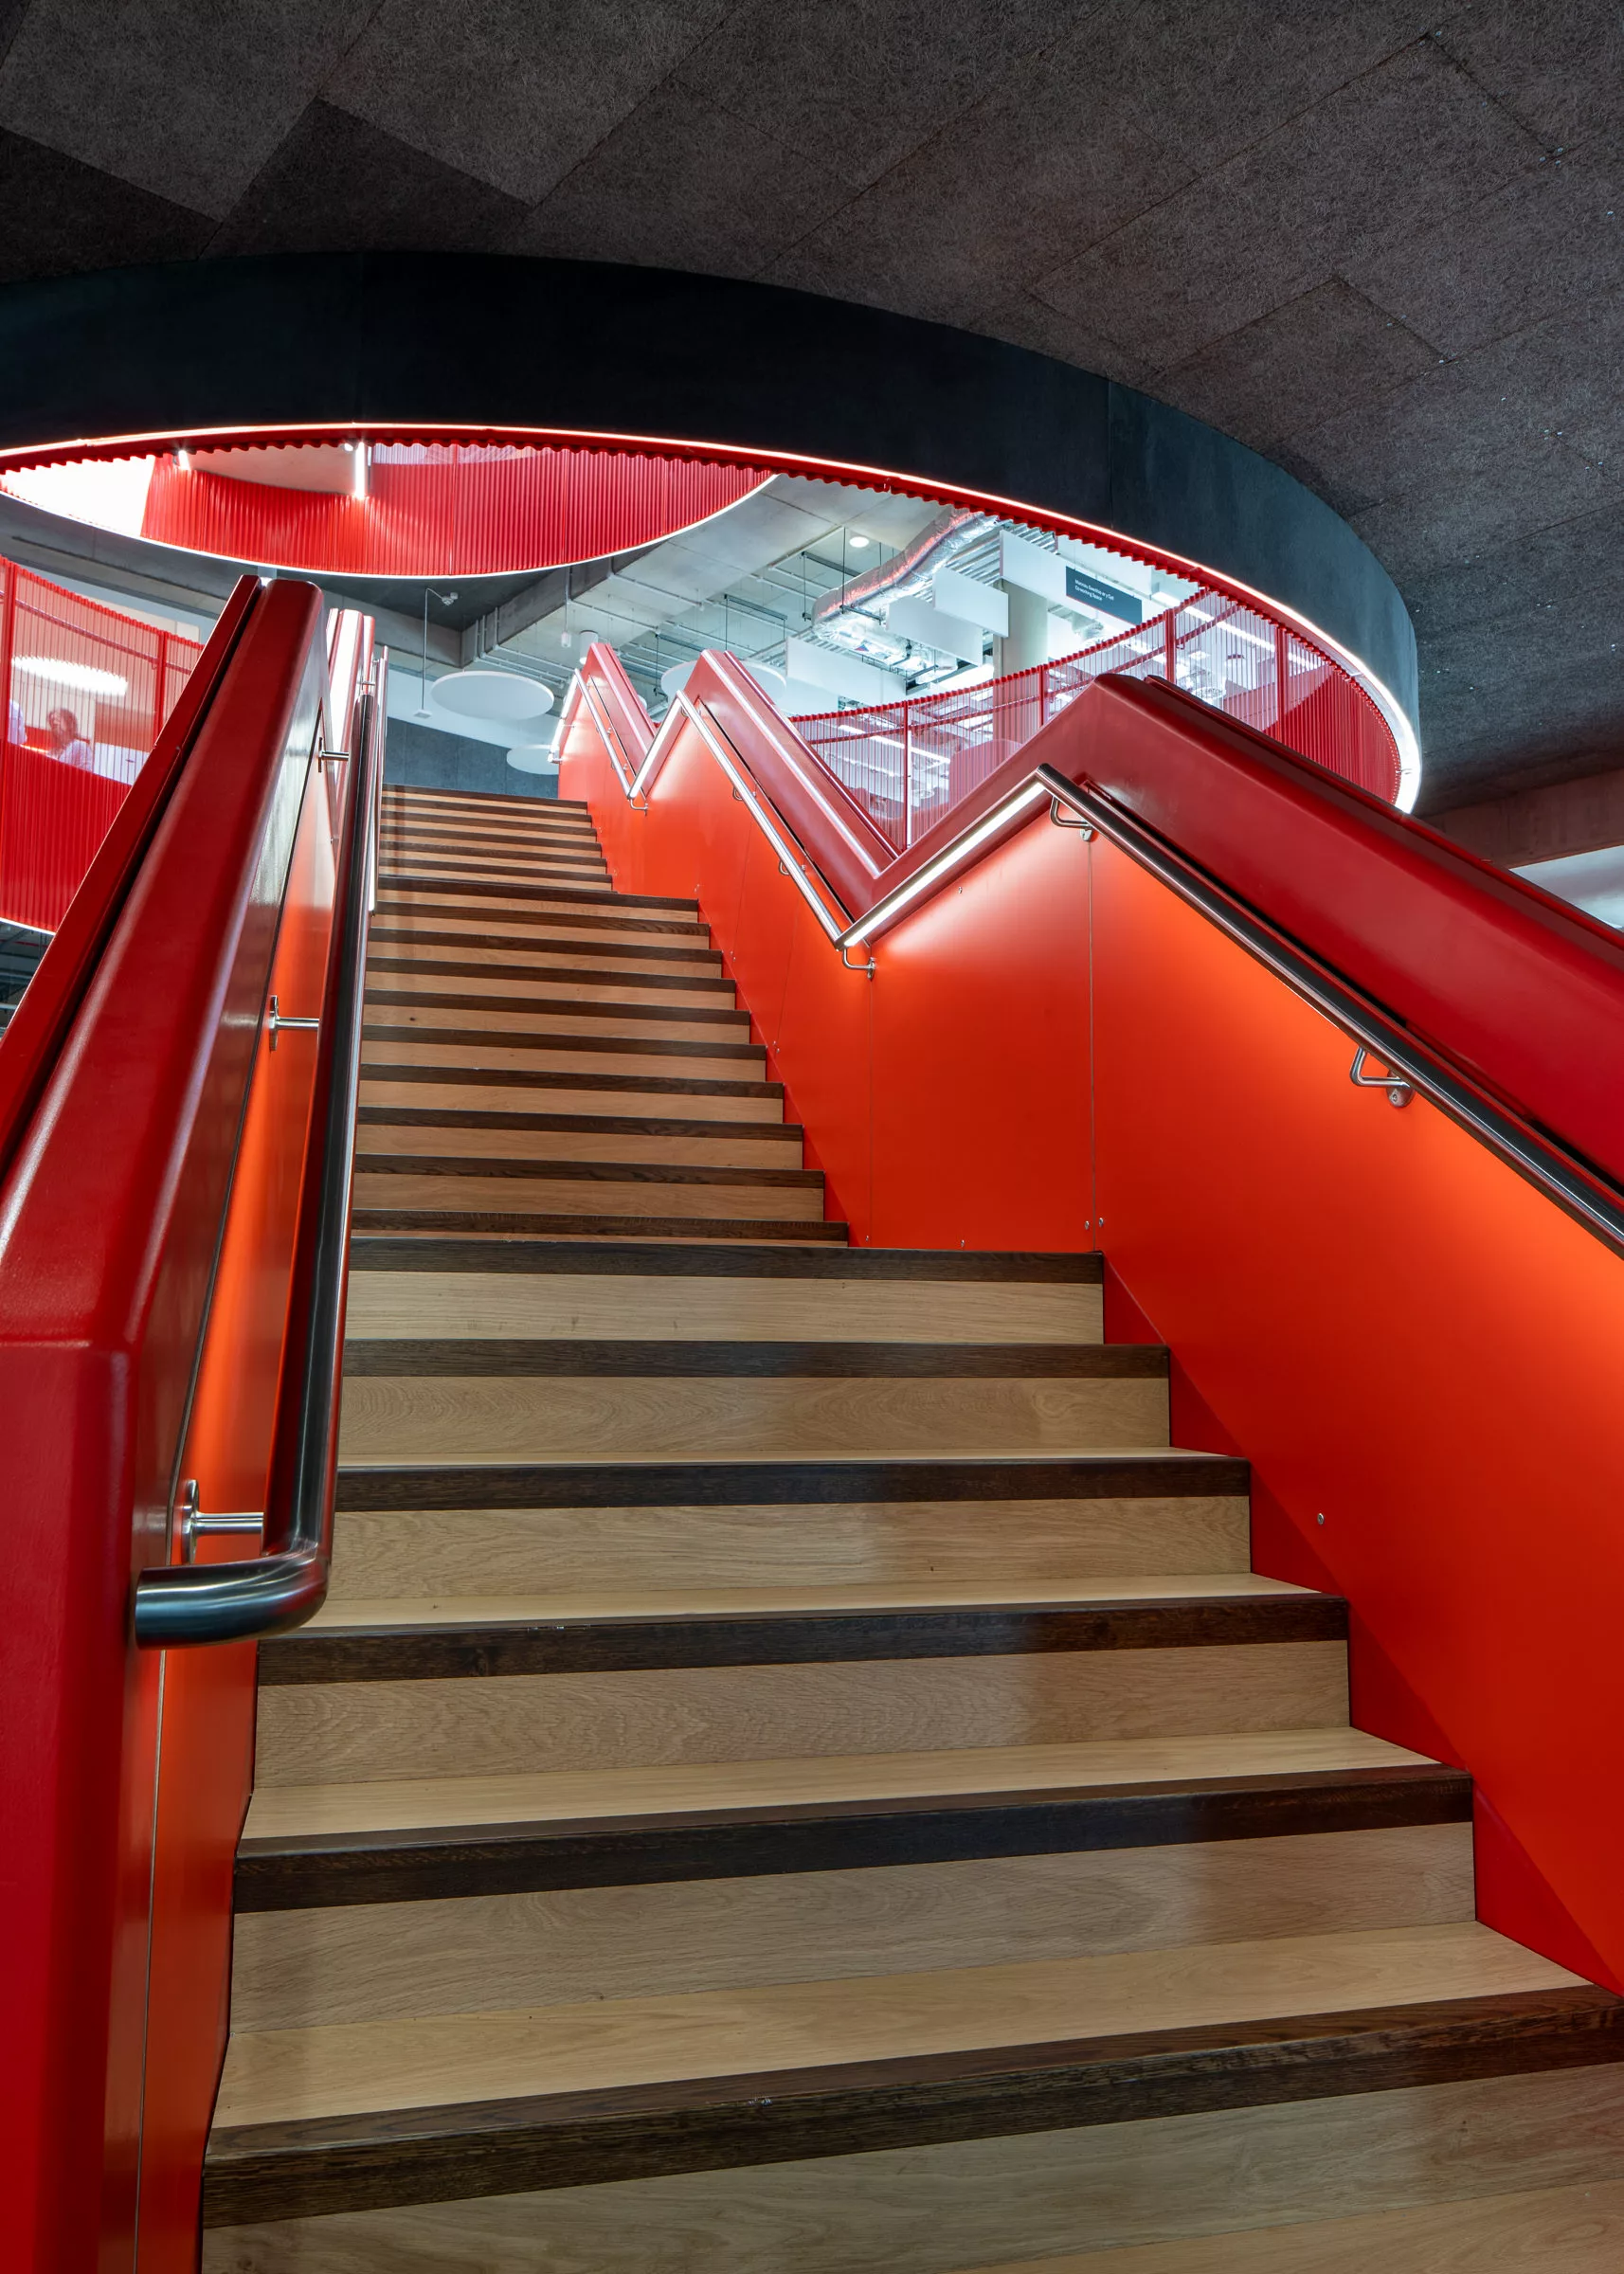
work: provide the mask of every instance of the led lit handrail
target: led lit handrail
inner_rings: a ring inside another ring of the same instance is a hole
[[[749,677],[731,657],[705,655],[650,749],[692,727],[733,784],[834,947],[849,961],[1009,836],[1043,816],[1102,833],[1324,1012],[1394,1077],[1375,1086],[1421,1092],[1596,1234],[1624,1253],[1624,1139],[1614,1106],[1624,1090],[1624,941],[1521,879],[1496,871],[1355,785],[1338,781],[1161,681],[1110,677],[1063,712],[879,874],[863,899],[829,890],[839,846],[810,798],[787,805],[757,771],[760,753],[725,701],[732,680]],[[1440,923],[1457,925],[1451,955],[1435,953]],[[618,675],[618,659],[595,648],[590,667]]]
[[[154,1564],[138,1575],[135,1605],[135,1640],[150,1647],[214,1643],[273,1633],[309,1618],[325,1598],[331,1563],[354,1148],[360,1081],[368,940],[375,867],[382,759],[382,708],[378,694],[367,694],[356,703],[334,893],[334,918],[320,1018],[311,1119],[289,1296],[288,1321],[260,1555],[236,1562]],[[260,1515],[208,1516],[193,1507],[183,1514],[189,1550],[196,1535],[259,1531]]]

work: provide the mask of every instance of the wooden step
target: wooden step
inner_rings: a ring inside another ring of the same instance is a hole
[[[585,819],[590,825],[590,809],[585,802],[524,792],[478,792],[463,790],[438,790],[407,785],[387,785],[382,795],[385,812],[396,809],[447,811],[457,814],[488,813],[499,817],[536,811],[547,816],[571,816]]]
[[[442,886],[419,876],[398,876],[380,866],[378,884],[380,899],[388,902],[409,898],[419,905],[427,900],[476,909],[487,903],[521,909],[533,903],[556,906],[604,904],[618,913],[663,911],[697,921],[697,903],[669,896],[618,893],[607,887],[565,884],[525,887],[507,882],[451,876]]]
[[[382,819],[381,836],[392,843],[425,843],[429,846],[463,846],[477,854],[490,846],[526,851],[533,846],[565,846],[603,860],[603,849],[593,827],[574,821],[443,821],[418,814],[387,814]]]
[[[551,882],[612,887],[612,877],[600,857],[573,856],[551,848],[527,855],[523,852],[480,854],[458,850],[442,850],[395,839],[380,845],[381,871],[396,877],[477,878],[493,884],[511,883],[521,888]]]
[[[1198,2236],[1123,2250],[1094,2251],[980,2270],[980,2274],[1365,2274],[1379,2265],[1385,2274],[1447,2274],[1447,2269],[1471,2268],[1474,2274],[1515,2274],[1515,2269],[1538,2269],[1538,2274],[1609,2274],[1624,2261],[1624,2178],[1597,2185],[1545,2189],[1507,2196],[1497,2190],[1476,2200],[1448,2202],[1237,2233]]]
[[[205,2178],[208,2224],[593,2182],[981,2137],[1003,2131],[1086,2126],[1376,2088],[1395,2077],[1434,2083],[1546,2066],[1578,2044],[1615,2061],[1624,2052],[1624,2004],[1472,1922],[1253,1941],[533,2010],[246,2033],[231,2041]]]
[[[860,1274],[860,1264],[877,1252],[848,1249],[854,1268],[846,1274],[661,1273],[657,1256],[645,1271],[634,1255],[618,1270],[561,1268],[558,1253],[516,1243],[498,1272],[490,1268],[489,1253],[460,1256],[451,1248],[442,1259],[420,1250],[386,1263],[370,1244],[354,1252],[349,1299],[350,1332],[358,1339],[398,1335],[576,1337],[642,1341],[655,1330],[669,1344],[746,1339],[841,1344],[849,1336],[865,1342],[1063,1345],[1102,1342],[1100,1290],[1096,1284],[912,1278],[880,1279]],[[691,1140],[737,1146],[751,1142],[771,1152],[771,1140],[730,1136]],[[405,1131],[378,1131],[396,1144]],[[799,1137],[791,1124],[781,1133]]]
[[[1119,1345],[954,1346],[803,1345],[640,1345],[623,1342],[436,1341],[424,1346],[398,1337],[353,1347],[347,1363],[341,1441],[344,1459],[509,1464],[630,1454],[675,1460],[763,1455],[855,1457],[956,1453],[978,1456],[1166,1447],[1168,1439],[1166,1360],[1164,1350]],[[373,1179],[357,1177],[357,1206],[366,1209]]]
[[[767,1053],[760,1047],[745,1043],[582,1032],[564,1036],[463,1029],[443,1038],[389,1013],[363,1028],[363,1071],[383,1063],[451,1068],[597,1072],[717,1080],[764,1077]]]
[[[512,973],[543,977],[560,969],[600,974],[605,982],[622,975],[660,975],[724,984],[720,953],[706,948],[698,938],[693,946],[664,946],[618,938],[601,929],[584,932],[578,939],[553,938],[535,927],[523,927],[504,937],[482,925],[469,924],[460,929],[440,930],[402,927],[381,915],[371,927],[370,968],[434,970],[440,958],[447,967],[479,976]]]
[[[436,1158],[358,1153],[353,1200],[357,1215],[417,1213],[514,1217],[521,1231],[531,1216],[737,1219],[803,1224],[824,1220],[821,1174],[801,1170],[603,1161],[534,1161],[475,1157]]]
[[[1117,1853],[1471,1823],[1471,1779],[1353,1730],[1330,1729],[781,1762],[749,1762],[495,1778],[412,1779],[268,1789],[255,1797],[237,1863],[239,1913],[437,1900],[457,1892],[492,1895],[922,1867],[997,1858]],[[1124,1920],[1120,1901],[1074,1920],[1069,1931],[1105,1948],[1167,1940],[1166,1922]],[[1470,1917],[1470,1842],[1466,1910],[1459,1910],[1460,1864],[1445,1864],[1451,1914]],[[1200,1902],[1193,1904],[1182,1940],[1200,1931]]]
[[[956,1602],[832,1604],[803,1589],[794,1603],[742,1608],[720,1598],[582,1608],[553,1595],[472,1603],[454,1598],[383,1605],[323,1617],[266,1645],[260,1678],[264,1685],[451,1679],[695,1667],[818,1664],[1254,1645],[1346,1639],[1346,1605],[1341,1598],[1269,1583],[1223,1579],[1138,1595],[1074,1589],[1040,1599],[977,1600],[965,1589]]]
[[[380,901],[370,937],[409,941],[420,936],[529,948],[567,943],[572,951],[608,952],[617,948],[638,954],[712,955],[709,929],[695,918],[607,911],[579,902],[558,909],[531,906],[497,908],[447,894],[413,892],[408,886]]]
[[[456,1151],[461,1155],[542,1162],[584,1157],[593,1161],[801,1169],[803,1133],[796,1124],[719,1131],[713,1122],[664,1117],[536,1113],[397,1108],[364,1105],[358,1110],[360,1151],[434,1157]]]
[[[395,991],[397,1000],[412,997],[441,998],[448,994],[460,1002],[629,1002],[653,1003],[688,1002],[734,1010],[734,984],[719,974],[652,969],[639,972],[604,968],[597,963],[551,965],[531,959],[522,966],[511,968],[437,955],[407,957],[373,952],[368,960],[369,989]],[[464,982],[460,989],[446,983]]]
[[[1346,1724],[1345,1649],[1336,1641],[1282,1641],[1008,1655],[752,1665],[298,1684],[264,1687],[260,1697],[256,1787],[419,1778],[800,1760],[824,1755],[942,1751],[1329,1728]]]
[[[406,2263],[473,2274],[499,2265],[503,2274],[664,2274],[690,2267],[729,2274],[1613,2274],[1624,2228],[1624,2149],[1617,2144],[1615,2069],[1560,2066],[1571,2044],[1553,2031],[1542,2065],[1532,2032],[1522,2034],[1523,2070],[1421,2085],[1390,2084],[1330,2098],[1305,2097],[1083,2128],[1009,2132],[937,2144],[610,2181],[584,2186],[210,2229],[204,2236],[204,2274],[399,2274]]]
[[[361,1097],[369,1105],[426,1110],[444,1106],[457,1114],[464,1110],[496,1111],[530,1103],[586,1113],[600,1106],[625,1114],[679,1110],[683,1115],[727,1123],[783,1126],[783,1088],[774,1083],[586,1072],[551,1072],[530,1065],[484,1070],[400,1064],[383,1055],[363,1065]]]
[[[551,1473],[532,1497],[511,1476],[497,1493],[483,1473],[463,1472],[460,1485],[409,1474],[398,1484],[357,1474],[340,1480],[345,1514],[337,1528],[331,1599],[334,1618],[351,1606],[394,1598],[519,1596],[544,1588],[583,1602],[661,1591],[721,1592],[747,1606],[776,1587],[876,1600],[952,1599],[955,1590],[1074,1590],[1080,1582],[1142,1588],[1195,1571],[1244,1575],[1249,1544],[1244,1476],[1194,1460],[1176,1464],[1137,1456],[1093,1457],[1069,1465],[1070,1497],[988,1493],[980,1499],[867,1499],[818,1464],[787,1464],[787,1472],[756,1483],[777,1488],[778,1497],[730,1496],[714,1470],[672,1478],[672,1497],[640,1497],[642,1473],[623,1480],[630,1498],[614,1502],[615,1473],[581,1479],[581,1503],[550,1498]],[[700,1502],[680,1497],[699,1483],[719,1495]]]
[[[588,998],[531,995],[521,998],[442,990],[405,989],[386,981],[368,985],[366,999],[368,1021],[393,1031],[453,1039],[479,1039],[515,1035],[598,1035],[663,1040],[676,1039],[730,1045],[749,1042],[749,1014],[714,1002],[697,1004],[592,1000]]]

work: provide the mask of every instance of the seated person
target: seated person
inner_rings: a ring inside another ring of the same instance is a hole
[[[63,762],[84,769],[94,769],[94,756],[90,744],[81,734],[75,713],[66,708],[54,708],[47,713],[47,740],[51,754]]]

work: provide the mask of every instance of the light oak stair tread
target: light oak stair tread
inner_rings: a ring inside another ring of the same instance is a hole
[[[1077,2040],[1145,2036],[1160,2030],[1247,2027],[1278,2018],[1586,1987],[1582,1978],[1473,1922],[1154,1950],[916,1974],[595,2002],[588,2005],[241,2033],[231,2039],[214,2121],[220,2127],[543,2094],[610,2090],[679,2079],[757,2074]]]
[[[777,1248],[741,1249],[722,1259],[697,1247],[667,1246],[644,1253],[632,1241],[606,1242],[592,1252],[561,1250],[554,1243],[515,1237],[494,1258],[469,1252],[466,1268],[539,1274],[589,1271],[604,1277],[650,1272],[671,1283],[695,1279],[790,1279],[948,1288],[965,1283],[1012,1289],[1036,1287],[1099,1288],[1104,1262],[1098,1252],[1049,1253],[852,1249],[813,1258],[786,1259]],[[447,1270],[460,1261],[458,1242],[441,1242],[431,1265],[417,1251],[393,1254],[385,1245],[370,1244],[364,1252],[372,1270]]]
[[[1203,2234],[965,2269],[963,2274],[1371,2274],[1380,2267],[1381,2274],[1614,2274],[1624,2263],[1624,2178],[1594,2183],[1416,2204],[1327,2219],[1290,2219],[1270,2227]]]
[[[673,1343],[703,1342],[735,1331],[763,1340],[843,1342],[886,1340],[1074,1345],[1101,1339],[1098,1290],[1091,1286],[978,1283],[878,1283],[853,1277],[824,1281],[559,1272],[544,1276],[455,1269],[406,1274],[370,1270],[364,1250],[352,1259],[349,1299],[350,1331],[357,1337],[479,1336],[524,1330],[586,1339],[641,1341],[655,1333]]]
[[[513,1823],[539,1823],[955,1796],[1013,1795],[1067,1788],[1436,1767],[1427,1757],[1345,1726],[852,1756],[809,1756],[772,1760],[280,1786],[255,1790],[244,1834],[249,1839]]]
[[[740,1614],[985,1605],[1130,1603],[1152,1600],[1308,1597],[1315,1592],[1253,1573],[1217,1573],[1001,1583],[980,1579],[906,1584],[875,1582],[832,1586],[756,1586],[586,1593],[379,1598],[328,1601],[299,1632],[309,1633],[334,1627],[379,1627],[505,1621],[681,1617]]]
[[[1093,1468],[1108,1464],[1174,1466],[1206,1469],[1228,1463],[1228,1457],[1178,1447],[1090,1445],[1086,1447],[1005,1450],[955,1448],[950,1454],[917,1450],[877,1451],[847,1447],[813,1453],[765,1454],[758,1450],[719,1452],[677,1459],[668,1454],[632,1452],[522,1464],[543,1471],[553,1468],[581,1472],[698,1468],[748,1471],[765,1466],[812,1467],[834,1471],[877,1467],[893,1471],[912,1469],[966,1471],[979,1462],[1001,1471],[1026,1468],[1040,1471],[1074,1463]],[[344,1457],[339,1471],[376,1472],[403,1467],[408,1475],[420,1473],[424,1463]],[[460,1472],[511,1465],[505,1462],[459,1459],[446,1465]]]

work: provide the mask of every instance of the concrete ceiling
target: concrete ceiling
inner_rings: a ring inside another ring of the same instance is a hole
[[[1126,380],[1221,427],[1288,465],[1354,523],[1398,581],[1417,627],[1429,809],[1618,763],[1624,739],[1624,9],[1598,0],[1489,0],[1425,9],[1388,0],[153,0],[114,8],[65,0],[0,0],[0,280],[157,260],[277,250],[462,247],[621,260],[771,280],[964,325]]]

